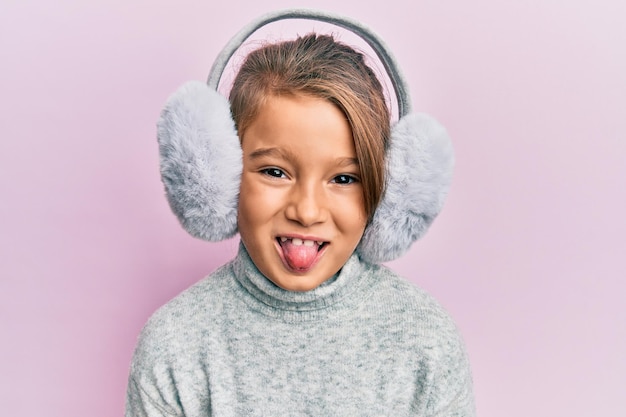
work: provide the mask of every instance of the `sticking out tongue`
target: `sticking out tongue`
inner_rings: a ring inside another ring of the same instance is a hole
[[[281,243],[285,259],[288,264],[292,269],[299,270],[307,270],[312,266],[318,254],[318,245],[315,241],[311,246],[309,242],[302,242],[302,240],[296,239],[288,239]]]

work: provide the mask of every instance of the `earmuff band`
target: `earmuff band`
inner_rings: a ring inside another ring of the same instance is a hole
[[[399,118],[403,117],[411,111],[411,102],[406,82],[395,60],[383,40],[368,28],[357,21],[326,12],[306,9],[288,9],[266,14],[242,28],[227,44],[218,55],[210,71],[207,82],[210,87],[217,90],[223,72],[232,56],[245,41],[256,31],[266,25],[276,21],[288,19],[302,19],[319,21],[332,24],[347,29],[361,38],[373,49],[382,63],[391,81],[397,98]]]

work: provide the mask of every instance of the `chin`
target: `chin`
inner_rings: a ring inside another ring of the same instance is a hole
[[[284,290],[298,292],[304,292],[314,290],[336,274],[337,271],[331,271],[324,268],[323,259],[317,266],[318,270],[314,267],[306,272],[298,272],[291,271],[283,265],[278,265],[278,270],[270,271],[265,272],[261,271],[266,277],[276,285]]]
[[[326,278],[321,278],[313,275],[313,276],[290,274],[272,278],[268,277],[274,284],[287,291],[302,292],[313,290],[318,287],[324,282],[330,278],[330,276]]]

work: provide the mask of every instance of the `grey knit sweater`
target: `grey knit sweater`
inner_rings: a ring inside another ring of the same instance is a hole
[[[474,416],[474,409],[470,370],[463,344],[451,319],[430,296],[384,267],[364,264],[354,254],[339,274],[312,291],[294,293],[279,288],[261,275],[242,246],[235,259],[175,298],[156,312],[142,331],[132,362],[128,387],[126,416],[185,416],[190,417],[273,416]]]

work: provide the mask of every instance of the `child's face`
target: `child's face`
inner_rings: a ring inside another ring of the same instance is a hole
[[[315,288],[339,271],[356,248],[366,225],[362,186],[359,180],[359,169],[350,127],[342,111],[328,101],[308,96],[291,96],[271,97],[244,133],[242,140],[243,166],[239,204],[238,226],[242,240],[255,264],[263,274],[284,290],[307,291]]]

